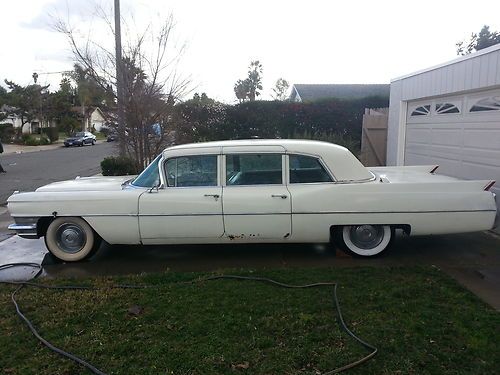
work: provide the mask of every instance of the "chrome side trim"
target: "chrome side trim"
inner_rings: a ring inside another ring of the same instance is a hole
[[[483,210],[439,210],[417,211],[327,211],[305,212],[282,212],[260,213],[259,212],[253,213],[240,213],[236,214],[220,213],[196,213],[174,214],[84,214],[80,213],[76,214],[72,214],[56,215],[59,217],[71,217],[75,216],[84,217],[127,217],[172,216],[213,216],[222,215],[229,216],[272,215],[305,215],[334,214],[404,214],[438,213],[458,213],[481,212],[496,212],[496,210],[490,209]]]

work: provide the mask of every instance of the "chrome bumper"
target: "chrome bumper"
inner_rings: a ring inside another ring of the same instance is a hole
[[[37,231],[37,225],[36,223],[32,224],[19,224],[15,223],[17,224],[10,224],[7,229],[11,230],[16,231],[19,236],[23,238],[34,239],[40,238],[39,237]]]
[[[498,200],[499,199],[495,193],[493,193],[494,199],[497,206],[497,211],[492,229],[496,229],[496,228],[500,227],[500,206]]]

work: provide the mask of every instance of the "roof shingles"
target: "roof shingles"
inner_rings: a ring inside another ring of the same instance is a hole
[[[293,89],[291,99],[296,101],[296,91],[303,102],[332,98],[347,99],[357,99],[370,96],[380,96],[389,97],[390,88],[390,84],[294,84],[294,91]]]

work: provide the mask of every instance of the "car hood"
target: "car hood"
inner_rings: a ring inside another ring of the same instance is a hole
[[[117,191],[122,190],[122,183],[135,177],[136,176],[115,176],[113,177],[89,177],[79,178],[72,180],[50,183],[35,190],[38,192],[55,192],[78,191]]]
[[[67,138],[66,141],[69,142],[74,141],[81,140],[84,138],[82,137],[70,137],[72,138]]]

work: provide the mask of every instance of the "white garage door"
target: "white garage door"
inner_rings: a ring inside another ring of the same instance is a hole
[[[406,131],[405,165],[439,164],[439,173],[466,179],[489,179],[498,181],[492,189],[500,198],[500,90],[489,90],[460,96],[436,98],[408,103]]]

